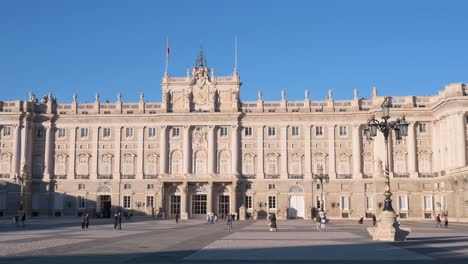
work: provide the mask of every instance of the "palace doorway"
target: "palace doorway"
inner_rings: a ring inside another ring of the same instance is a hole
[[[112,206],[111,200],[111,196],[109,195],[100,195],[98,199],[99,201],[101,216],[101,217],[106,218],[110,218],[111,214],[111,204]]]

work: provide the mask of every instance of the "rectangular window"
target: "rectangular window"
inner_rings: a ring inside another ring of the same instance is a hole
[[[131,184],[124,184],[124,189],[131,189]]]
[[[245,196],[245,205],[246,209],[252,209],[252,196]]]
[[[268,136],[272,137],[276,136],[276,127],[268,127]]]
[[[269,184],[268,187],[269,190],[276,189],[276,185],[274,184]]]
[[[5,126],[3,129],[3,137],[7,138],[11,136],[11,127],[9,126]]]
[[[175,127],[173,128],[172,129],[172,137],[179,137],[180,135],[180,129],[181,128]]]
[[[252,135],[252,127],[246,127],[245,126],[244,131],[246,137],[251,137]]]
[[[132,138],[133,136],[133,132],[134,132],[133,128],[126,128],[126,138]]]
[[[146,207],[150,208],[154,208],[154,196],[146,196]]]
[[[427,123],[420,123],[418,126],[419,129],[419,133],[423,134],[427,133]]]
[[[366,210],[368,211],[372,211],[373,209],[373,197],[367,196],[366,199]]]
[[[276,196],[268,196],[268,208],[271,209],[276,209]]]
[[[86,207],[86,200],[84,196],[77,196],[78,208],[79,209],[85,209]]]
[[[248,190],[252,188],[251,185],[251,183],[246,183],[245,187],[246,185],[245,189]]]
[[[339,134],[342,138],[343,137],[347,136],[347,126],[340,126],[339,129]]]
[[[323,136],[323,127],[321,126],[317,126],[316,129],[316,136],[319,137]]]
[[[399,196],[399,209],[400,211],[404,211],[408,210],[408,197],[406,196]]]
[[[126,209],[131,209],[131,196],[123,196],[123,207]]]
[[[81,183],[78,185],[78,189],[82,190],[85,189],[85,184]]]
[[[294,127],[296,126],[292,127],[292,136],[300,136],[300,128],[298,127]]]
[[[109,128],[103,128],[103,138],[110,138],[111,136],[111,129]]]
[[[221,127],[220,130],[220,136],[223,137],[227,137],[228,135],[228,128],[226,127]]]
[[[43,139],[44,137],[45,132],[43,128],[38,128],[36,131],[36,137],[39,139]]]
[[[432,211],[433,209],[433,201],[432,196],[424,196],[424,210],[428,211]]]
[[[58,138],[65,138],[66,134],[66,129],[64,128],[58,128]]]
[[[88,128],[81,128],[80,131],[80,137],[83,138],[87,138],[88,136]]]
[[[344,211],[349,211],[350,209],[349,198],[348,196],[345,196],[341,197],[341,209]]]
[[[154,189],[155,185],[154,187],[154,184],[147,184],[147,189]]]
[[[148,128],[148,136],[149,138],[153,138],[156,137],[156,128],[152,127]]]

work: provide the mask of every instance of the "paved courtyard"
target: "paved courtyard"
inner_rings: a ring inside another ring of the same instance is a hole
[[[0,220],[0,263],[181,263],[312,263],[372,263],[376,262],[399,263],[468,263],[468,224],[451,224],[450,229],[436,229],[432,222],[404,223],[413,229],[408,241],[396,243],[372,242],[365,229],[370,223],[360,225],[350,221],[335,221],[327,225],[327,232],[316,232],[314,222],[295,220],[278,222],[279,232],[275,233],[267,232],[267,221],[235,222],[233,232],[229,233],[224,222],[210,225],[201,220],[189,220],[176,224],[172,221],[158,221],[142,218],[123,223],[123,230],[114,230],[110,219],[92,219],[89,230],[81,230],[79,219],[61,219],[37,219],[29,221],[25,228],[13,226],[9,221]]]

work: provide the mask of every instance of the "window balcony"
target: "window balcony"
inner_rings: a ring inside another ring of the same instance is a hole
[[[113,176],[111,175],[103,175],[101,174],[96,177],[99,179],[113,179]]]
[[[362,177],[364,179],[372,179],[373,177],[373,175],[371,174],[363,174]]]
[[[256,177],[256,175],[254,174],[244,174],[240,177],[243,179],[255,179]]]
[[[143,178],[146,179],[157,179],[157,175],[144,175]]]
[[[419,173],[418,177],[421,178],[431,178],[435,177],[435,175],[431,173]]]
[[[394,178],[409,178],[409,173],[394,173]]]
[[[265,179],[279,179],[280,177],[280,175],[278,174],[265,174]]]
[[[121,175],[121,179],[134,179],[137,177],[134,175]]]
[[[10,174],[0,174],[0,178],[10,178]]]
[[[75,175],[75,179],[88,179],[91,177],[88,175]],[[64,179],[66,179],[66,175],[63,175],[59,176],[55,176],[58,177],[64,176],[63,180]],[[60,177],[59,179],[61,179]]]
[[[304,178],[304,174],[289,174],[288,177],[288,179],[302,179]]]
[[[352,179],[352,174],[337,174],[336,177],[336,179]]]

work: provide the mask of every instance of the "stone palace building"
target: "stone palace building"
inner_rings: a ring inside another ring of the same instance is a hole
[[[311,101],[307,90],[302,101],[288,101],[283,91],[280,101],[263,101],[261,91],[257,101],[241,102],[239,95],[242,84],[236,70],[232,76],[217,76],[208,66],[202,53],[194,66],[184,77],[171,77],[166,72],[162,80],[162,102],[145,102],[143,93],[137,103],[123,103],[120,93],[116,102],[101,102],[98,93],[94,103],[79,103],[75,93],[72,103],[61,103],[51,95],[39,99],[31,92],[28,100],[0,101],[0,217],[15,215],[23,198],[25,212],[33,216],[56,215],[78,215],[86,209],[101,217],[107,217],[116,209],[169,218],[179,213],[183,219],[205,217],[207,213],[223,214],[245,212],[248,217],[259,218],[275,212],[279,219],[294,218],[311,219],[320,207],[321,187],[313,175],[328,175],[329,181],[323,185],[324,208],[330,218],[355,218],[379,213],[383,206],[385,145],[381,134],[374,140],[368,141],[362,133],[371,114],[379,117],[384,97],[378,95],[375,87],[371,99],[359,98],[357,88],[352,100],[334,100],[330,91],[326,100]],[[435,96],[396,96],[392,98],[391,115],[393,119],[404,115],[410,124],[407,138],[398,141],[394,136],[390,141],[390,171],[393,205],[400,219],[433,219],[434,214],[447,212],[452,221],[468,221],[467,115],[468,105],[468,84],[458,83],[448,85]]]

